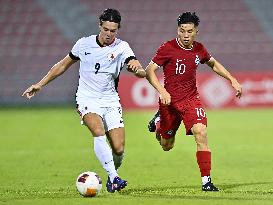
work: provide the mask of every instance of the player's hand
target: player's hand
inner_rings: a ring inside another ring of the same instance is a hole
[[[141,65],[138,60],[134,59],[133,59],[129,61],[127,65],[127,69],[129,72],[136,73],[138,69],[141,69],[142,68]]]
[[[163,91],[165,92],[160,93],[159,97],[162,104],[166,105],[170,105],[171,101],[171,97],[169,93],[167,91]]]
[[[146,72],[142,67],[139,61],[135,59],[130,60],[127,64],[127,70],[130,72],[134,73],[135,75],[136,76],[140,78],[142,78],[146,77]]]
[[[38,84],[34,84],[36,85],[33,85],[26,89],[22,95],[23,96],[27,97],[29,99],[33,97],[40,89],[41,91],[42,86]]]
[[[236,97],[240,98],[242,95],[242,88],[240,84],[239,84],[237,80],[233,80],[231,83],[233,88],[236,90]]]

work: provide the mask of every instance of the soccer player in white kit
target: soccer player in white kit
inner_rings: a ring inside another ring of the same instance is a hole
[[[79,79],[79,83],[76,95],[77,108],[83,122],[91,132],[94,137],[94,151],[98,159],[108,174],[108,179],[106,185],[107,191],[112,193],[121,190],[127,185],[127,181],[120,178],[117,171],[121,165],[124,153],[125,137],[124,126],[122,116],[122,109],[120,103],[120,99],[117,91],[117,87],[120,71],[124,66],[138,77],[145,77],[146,73],[137,59],[134,54],[128,43],[116,38],[117,32],[120,27],[121,17],[119,11],[112,9],[106,9],[99,17],[99,26],[100,30],[99,35],[93,35],[79,39],[73,47],[70,53],[51,68],[47,74],[37,83],[29,87],[22,95],[30,99],[44,86],[67,70],[71,65],[80,60]],[[107,137],[111,146],[106,142]]]

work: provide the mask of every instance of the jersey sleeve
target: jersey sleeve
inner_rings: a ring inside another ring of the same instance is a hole
[[[201,57],[200,63],[203,64],[210,60],[211,56],[212,57],[210,53],[206,50],[206,49],[202,44]]]
[[[155,55],[152,59],[152,61],[158,65],[159,66],[163,66],[169,59],[168,54],[167,43],[165,43],[161,45],[158,49]]]
[[[79,39],[75,44],[72,49],[70,53],[69,54],[70,57],[74,60],[80,60],[79,55],[80,57],[79,52],[80,54],[80,48],[81,40],[83,39]]]
[[[127,42],[122,42],[124,43],[123,48],[124,49],[122,53],[122,62],[127,64],[131,59],[136,59],[135,55],[131,48]]]

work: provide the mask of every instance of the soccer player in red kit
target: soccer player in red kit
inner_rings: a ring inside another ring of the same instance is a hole
[[[236,92],[236,96],[240,98],[242,94],[242,90],[241,86],[235,78],[216,60],[209,54],[203,45],[195,40],[198,31],[199,19],[195,13],[185,12],[180,15],[177,20],[178,24],[177,30],[178,34],[177,38],[166,42],[162,44],[146,69],[147,79],[150,83],[159,93],[159,110],[154,117],[149,123],[148,127],[151,132],[156,132],[156,136],[164,151],[168,151],[173,148],[175,140],[175,134],[183,120],[186,131],[186,135],[194,135],[197,146],[196,158],[199,166],[202,179],[202,191],[218,191],[217,187],[213,185],[210,175],[211,167],[211,152],[208,146],[208,139],[206,129],[207,123],[207,119],[205,111],[198,94],[196,83],[196,72],[198,65],[206,63],[214,72],[230,81],[232,86]],[[164,81],[164,88],[160,83],[155,73],[159,67],[163,67]]]

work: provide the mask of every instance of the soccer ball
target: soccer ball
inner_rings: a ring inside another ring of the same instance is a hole
[[[78,176],[78,177],[76,181],[76,185],[78,192],[82,195],[86,197],[95,197],[99,193],[102,188],[102,181],[98,174],[94,173],[96,172],[87,171],[82,173]]]

